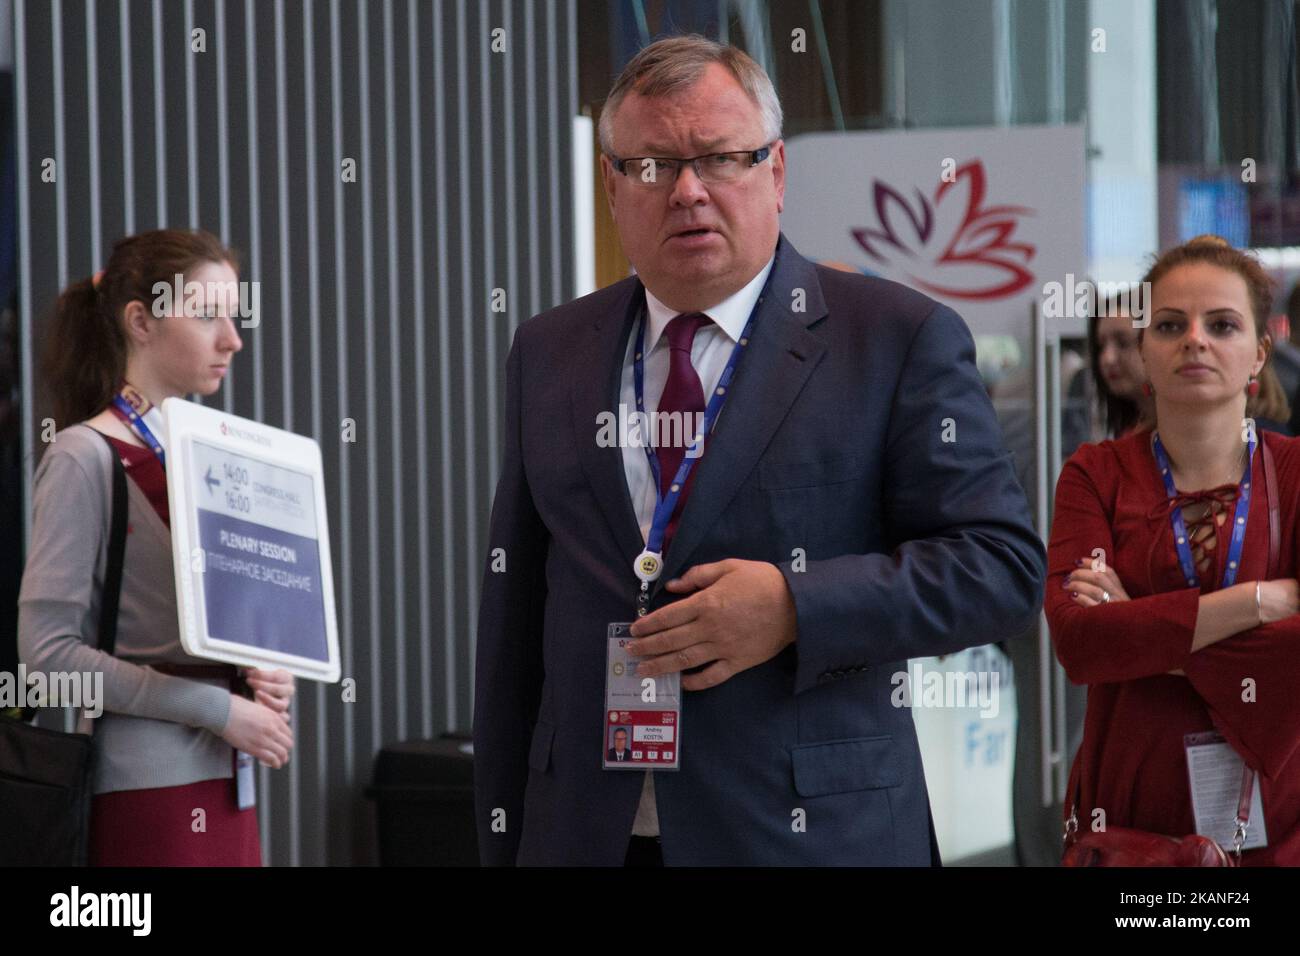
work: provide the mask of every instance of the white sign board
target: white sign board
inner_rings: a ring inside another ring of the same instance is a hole
[[[334,683],[340,674],[337,632],[321,455],[315,440],[172,397],[162,404],[166,433],[168,489],[181,638],[184,649],[194,656],[268,669],[282,668],[300,677]]]
[[[889,278],[929,295],[958,311],[975,335],[1011,334],[1028,337],[1031,302],[1042,300],[1044,284],[1085,280],[1085,143],[1082,125],[878,132],[822,133],[797,136],[787,142],[787,189],[781,229],[802,255],[830,266]],[[1083,334],[1086,315],[1061,318],[1054,330],[1066,335]]]
[[[992,645],[968,649],[940,658],[910,659],[907,672],[911,704],[941,858],[948,863],[1008,847],[1014,840],[1012,793],[1017,725],[1017,697],[1011,660]]]

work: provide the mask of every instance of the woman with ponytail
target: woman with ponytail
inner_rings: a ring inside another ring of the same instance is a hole
[[[95,753],[89,853],[91,865],[261,865],[256,809],[250,806],[253,759],[277,769],[286,762],[294,742],[288,712],[295,685],[288,672],[237,668],[189,657],[180,644],[172,559],[160,404],[167,398],[215,394],[242,344],[232,316],[237,303],[236,256],[211,235],[201,231],[157,230],[119,240],[102,272],[67,287],[58,299],[45,348],[44,374],[59,429],[35,472],[32,537],[19,600],[19,652],[29,671],[103,674],[102,715],[82,723],[93,735]],[[96,649],[110,524],[114,454],[122,460],[128,480],[128,523],[113,654]],[[187,295],[160,297],[156,290],[180,283]]]

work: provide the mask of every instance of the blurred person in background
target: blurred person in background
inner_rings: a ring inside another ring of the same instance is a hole
[[[1104,300],[1094,316],[1088,321],[1088,347],[1091,373],[1100,406],[1101,422],[1106,437],[1119,437],[1132,431],[1143,420],[1151,420],[1154,416],[1154,399],[1145,392],[1146,373],[1139,350],[1139,331],[1134,327],[1131,313],[1118,295]]]
[[[1296,416],[1300,397],[1300,282],[1296,282],[1287,300],[1286,311],[1288,322],[1288,336],[1277,340],[1272,351],[1270,365],[1275,369],[1282,390]],[[1289,422],[1293,436],[1300,428],[1300,421],[1297,416]]]

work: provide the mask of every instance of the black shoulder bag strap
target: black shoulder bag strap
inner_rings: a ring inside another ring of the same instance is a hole
[[[99,625],[99,649],[112,655],[115,650],[117,623],[124,559],[129,507],[125,470],[119,454],[108,437],[100,433],[109,447],[112,466],[112,511],[105,577],[101,598],[101,609]]]

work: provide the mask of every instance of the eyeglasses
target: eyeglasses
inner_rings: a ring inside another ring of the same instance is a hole
[[[615,169],[644,188],[660,188],[669,186],[676,182],[680,170],[686,164],[690,164],[695,174],[702,182],[712,184],[734,181],[770,155],[772,143],[757,149],[714,153],[688,158],[644,157],[610,158]]]

